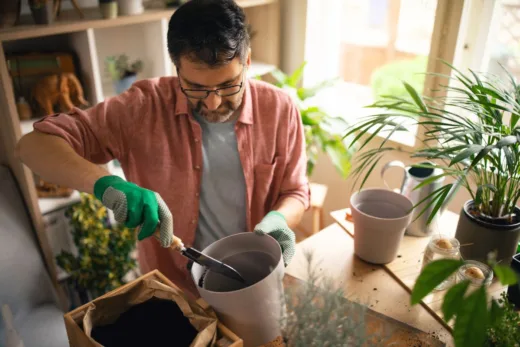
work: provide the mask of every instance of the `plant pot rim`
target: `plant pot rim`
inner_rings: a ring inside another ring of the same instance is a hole
[[[516,223],[508,225],[494,224],[475,217],[468,211],[470,207],[474,206],[474,200],[470,199],[471,200],[466,201],[462,209],[464,213],[471,221],[476,223],[487,228],[493,229],[501,231],[514,231],[520,227],[520,221]],[[520,216],[520,208],[517,206],[515,206],[515,213]]]

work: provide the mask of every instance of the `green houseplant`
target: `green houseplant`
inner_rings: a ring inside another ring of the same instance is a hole
[[[453,337],[456,347],[491,346],[489,347],[516,346],[508,342],[515,341],[520,344],[518,338],[520,331],[520,317],[508,301],[504,293],[499,300],[489,299],[484,279],[481,284],[471,284],[469,280],[463,280],[450,287],[443,298],[441,309],[446,322],[454,321]],[[432,261],[421,272],[412,290],[411,301],[412,305],[416,305],[425,297],[433,291],[437,286],[459,270],[464,264],[464,260],[444,259]],[[487,263],[493,269],[488,276],[494,272],[503,285],[511,285],[517,283],[519,279],[515,272],[508,266],[498,264],[492,253]]]
[[[274,84],[289,93],[296,103],[300,113],[304,127],[306,143],[306,150],[308,158],[307,169],[308,176],[311,176],[319,154],[323,152],[327,154],[335,167],[342,177],[346,178],[349,174],[351,166],[350,161],[353,153],[353,149],[348,149],[347,143],[342,137],[341,133],[348,128],[348,124],[343,118],[331,116],[318,107],[309,103],[310,98],[314,96],[321,90],[334,84],[335,80],[324,81],[312,87],[307,88],[299,86],[304,70],[306,61],[290,75],[286,74],[279,70],[276,70],[271,73],[276,82]]]
[[[446,183],[436,190],[426,199],[415,206],[423,211],[433,205],[429,221],[437,214],[459,183],[472,197],[462,208],[455,238],[466,246],[460,248],[464,259],[485,261],[491,251],[497,250],[497,260],[509,265],[515,252],[520,234],[520,210],[517,206],[520,194],[520,89],[513,77],[506,81],[499,80],[491,76],[472,72],[464,73],[451,66],[454,77],[444,76],[454,81],[450,85],[438,87],[447,92],[446,96],[433,98],[421,97],[419,92],[408,83],[403,83],[409,97],[384,96],[369,107],[377,109],[375,114],[363,118],[348,131],[347,136],[355,135],[350,145],[359,144],[364,151],[360,153],[360,164],[353,172],[356,177],[364,177],[361,187],[379,161],[387,153],[394,151],[406,152],[413,158],[426,159],[445,172],[440,175],[425,180],[417,189],[442,177],[451,177],[455,183]],[[415,125],[424,130],[424,137],[418,138],[420,146],[410,151],[393,147],[388,142],[391,135],[400,131],[408,131],[408,125]],[[383,138],[381,144],[371,149],[364,149],[379,133]]]
[[[106,71],[114,83],[114,87],[117,94],[119,94],[123,92],[131,86],[135,82],[137,78],[137,74],[142,71],[143,67],[143,61],[138,59],[130,63],[128,56],[126,54],[122,54],[117,56],[109,56],[105,58],[105,65]]]
[[[77,251],[77,256],[63,250],[56,258],[58,265],[71,275],[71,279],[80,292],[86,292],[94,298],[114,289],[122,285],[124,276],[131,270],[136,267],[136,261],[130,256],[136,245],[136,236],[134,231],[121,225],[112,225],[108,216],[107,209],[93,195],[81,193],[81,202],[72,206],[67,213],[71,221],[73,238]]]

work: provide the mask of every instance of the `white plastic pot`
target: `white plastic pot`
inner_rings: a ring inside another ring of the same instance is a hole
[[[284,266],[281,249],[278,243],[270,236],[248,232],[231,235],[215,242],[201,252],[222,261],[235,268],[249,283],[254,282],[255,278],[259,281],[244,288],[240,284],[221,275],[209,272],[204,280],[203,287],[199,286],[200,280],[206,268],[194,263],[191,270],[192,277],[202,298],[213,308],[221,322],[243,339],[245,347],[254,347],[265,344],[281,336],[281,322],[285,306],[282,280],[284,275]]]

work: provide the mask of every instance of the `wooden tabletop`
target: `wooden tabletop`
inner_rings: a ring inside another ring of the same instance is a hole
[[[371,265],[362,261],[355,256],[353,239],[339,224],[333,224],[298,244],[296,253],[291,263],[286,269],[286,273],[302,280],[306,280],[308,266],[306,252],[313,252],[313,263],[320,274],[333,279],[337,285],[341,285],[347,298],[364,304],[373,310],[407,324],[439,338],[449,346],[453,346],[451,335],[445,327],[430,314],[422,305],[410,306],[410,293],[402,285],[380,266]]]

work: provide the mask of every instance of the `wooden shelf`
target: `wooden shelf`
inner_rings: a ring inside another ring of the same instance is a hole
[[[171,17],[176,8],[146,9],[143,13],[138,15],[122,16],[112,19],[103,19],[100,12],[99,7],[82,9],[85,15],[83,19],[79,18],[77,13],[73,10],[63,11],[58,20],[51,24],[47,25],[39,25],[33,24],[32,18],[27,15],[21,17],[21,24],[7,29],[0,30],[0,41],[5,41],[25,39],[51,35],[64,34],[74,32],[83,31],[91,28],[95,29],[115,27],[161,20],[161,19]],[[245,8],[270,4],[277,0],[238,0],[237,2],[241,7]]]
[[[70,197],[58,198],[39,198],[38,203],[42,214],[44,215],[51,212],[64,208],[72,204],[76,203],[80,201],[80,194],[78,191],[74,191]]]

